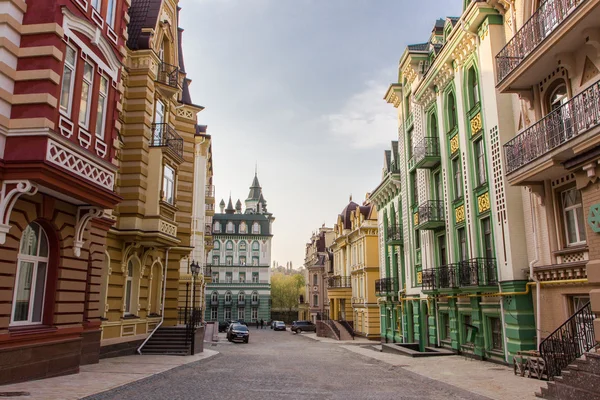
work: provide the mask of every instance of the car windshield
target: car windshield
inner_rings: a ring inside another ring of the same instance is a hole
[[[235,325],[233,328],[233,330],[238,331],[248,331],[247,327],[243,325],[239,324],[240,325]]]
[[[279,321],[275,323],[277,324],[276,325],[278,326],[285,325],[284,322]]]

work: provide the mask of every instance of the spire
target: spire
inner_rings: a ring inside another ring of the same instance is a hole
[[[220,213],[222,214],[224,213],[225,203],[223,199],[222,199],[219,205],[220,207]]]
[[[230,195],[227,207],[225,210],[225,213],[228,214],[234,214],[235,212],[235,208],[234,210],[231,198],[231,195]]]
[[[236,214],[240,214],[242,210],[242,204],[240,200],[241,199],[238,199],[235,206]]]

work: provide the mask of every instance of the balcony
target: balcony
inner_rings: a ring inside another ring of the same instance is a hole
[[[210,305],[213,306],[218,306],[219,302],[218,299],[211,299],[210,301]]]
[[[430,169],[436,167],[440,162],[440,152],[439,139],[436,137],[425,137],[414,146],[412,153],[413,155],[408,163],[409,170],[411,171],[415,169]]]
[[[215,212],[215,205],[213,204],[207,204],[209,203],[205,204],[205,214],[208,216],[213,216]]]
[[[375,292],[376,296],[380,296],[395,295],[398,290],[398,282],[397,278],[384,278],[375,280]]]
[[[245,307],[246,303],[246,301],[244,300],[238,300],[237,302],[237,306],[240,307]]]
[[[203,275],[206,277],[211,277],[212,275],[212,269],[210,265],[205,265]]]
[[[585,146],[585,142],[593,141],[598,132],[595,128],[600,124],[600,80],[591,86],[522,132],[504,145],[504,150],[507,175],[513,173],[523,167],[528,166],[528,170],[535,170],[546,174],[535,177],[528,175],[529,171],[524,172],[522,177],[509,176],[508,179],[511,184],[526,180],[540,180],[553,178],[551,168],[555,167],[560,174],[564,174],[564,170],[560,163],[574,156],[573,146]],[[568,141],[571,145],[565,145]],[[588,145],[595,145],[595,142]],[[582,148],[577,152],[582,152]]]
[[[157,81],[172,88],[178,88],[179,84],[179,68],[176,66],[168,64],[163,62],[159,64],[158,69],[157,77]]]
[[[537,10],[523,25],[515,35],[496,56],[497,86],[501,92],[517,92],[536,84],[554,70],[562,62],[556,60],[574,50],[572,45],[582,42],[590,34],[585,32],[590,28],[597,28],[600,17],[600,11],[597,0],[547,0],[541,4]]]
[[[214,185],[206,185],[205,190],[205,199],[207,202],[211,202],[214,203],[215,197],[215,190]]]
[[[414,120],[414,114],[411,112],[409,112],[409,113],[405,120],[405,129],[408,130],[413,126]]]
[[[389,245],[403,245],[403,233],[401,227],[396,225],[391,225],[387,227],[386,243]]]
[[[474,287],[498,285],[496,260],[492,258],[474,258],[472,259],[446,265],[431,269],[422,270],[422,287],[424,291],[432,291],[440,289],[452,289]]]
[[[414,216],[415,228],[422,230],[433,230],[441,228],[445,226],[444,209],[443,201],[439,200],[430,200],[420,204]]]
[[[251,305],[254,306],[259,306],[260,302],[260,300],[258,299],[253,299],[255,300],[251,300]]]
[[[165,147],[174,153],[173,154],[181,160],[183,160],[183,140],[171,126],[167,123],[155,123],[151,125],[153,132],[150,147]]]
[[[351,277],[343,276],[345,277],[339,276],[334,276],[336,277],[332,277],[328,278],[328,288],[332,289],[341,288],[351,288]]]

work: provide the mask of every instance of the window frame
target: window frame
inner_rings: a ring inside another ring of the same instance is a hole
[[[162,187],[163,193],[163,201],[171,205],[175,205],[176,199],[176,187],[175,189],[176,181],[176,169],[167,164],[163,164],[163,180],[162,184],[163,188]],[[173,178],[170,180],[166,173],[167,169],[168,170],[172,171]],[[171,201],[169,201],[169,189],[171,189]]]
[[[95,133],[96,137],[102,140],[105,140],[105,135],[107,112],[108,97],[110,89],[109,86],[109,81],[107,77],[103,75],[100,76],[97,104],[96,116]],[[105,92],[102,91],[102,83],[106,81]]]
[[[218,307],[211,307],[211,319],[212,321],[216,321],[218,318]]]
[[[565,247],[574,247],[586,244],[587,242],[587,234],[585,224],[585,217],[583,211],[583,201],[581,193],[575,186],[573,186],[559,191],[558,195],[559,207],[563,226],[564,244]],[[575,227],[575,233],[578,240],[575,242],[570,242],[568,227],[568,212],[573,212]],[[572,191],[579,192],[579,203],[566,207],[565,208],[564,194]],[[580,228],[583,228],[584,238],[582,239],[580,235]],[[581,209],[581,221],[579,221],[579,214],[577,213],[577,209]]]
[[[474,155],[473,153],[475,168],[475,177],[476,187],[480,187],[488,183],[487,173],[485,143],[482,135],[480,137],[474,140],[473,143]]]
[[[464,192],[462,173],[462,165],[460,157],[454,157],[451,161],[452,166],[453,186],[453,201],[461,200],[464,196]]]
[[[71,118],[72,110],[72,106],[74,94],[74,85],[77,69],[78,51],[73,47],[67,44],[63,62],[63,72],[61,78],[61,95],[59,101],[59,112],[64,115]],[[67,105],[66,110],[63,106],[62,103],[65,86],[65,70],[69,69],[71,73],[70,78],[68,82],[68,94]],[[71,64],[67,62],[67,57],[69,49],[73,51],[73,63]]]
[[[225,309],[224,307],[224,319],[227,320],[231,320],[231,309],[230,307],[226,307]]]
[[[105,19],[107,24],[114,30],[115,26],[116,8],[117,4],[117,0],[107,0],[107,4],[106,15]]]
[[[85,61],[83,63],[83,72],[81,76],[82,82],[80,93],[80,105],[78,119],[77,119],[79,126],[89,131],[90,119],[91,121],[92,95],[94,91],[94,82],[95,66],[91,62]],[[84,103],[84,86],[88,86],[87,95],[85,101],[85,109],[81,110]],[[90,78],[86,80],[86,68],[88,65],[91,69]],[[84,121],[81,120],[82,116],[82,110],[84,113]]]
[[[260,224],[258,222],[254,222],[252,226],[252,234],[259,234],[261,233],[260,228]]]

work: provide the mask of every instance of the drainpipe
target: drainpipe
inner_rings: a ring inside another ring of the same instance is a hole
[[[161,312],[161,320],[140,346],[138,347],[137,352],[138,354],[142,355],[141,350],[147,342],[159,328],[160,328],[164,321],[164,309],[165,305],[166,287],[166,281],[168,262],[168,258],[170,247],[167,247],[165,255],[165,261],[163,273],[163,279]]]
[[[534,242],[535,254],[535,258],[529,264],[529,272],[530,278],[535,282],[536,290],[536,329],[537,349],[539,349],[540,344],[541,340],[540,335],[541,331],[540,326],[541,328],[541,297],[540,288],[541,288],[539,280],[536,277],[533,270],[534,265],[538,263],[539,259],[538,248],[537,236],[536,231],[536,225],[537,221],[535,211],[533,205],[533,197],[530,191],[529,197],[530,199],[530,205],[532,220],[533,238]]]

